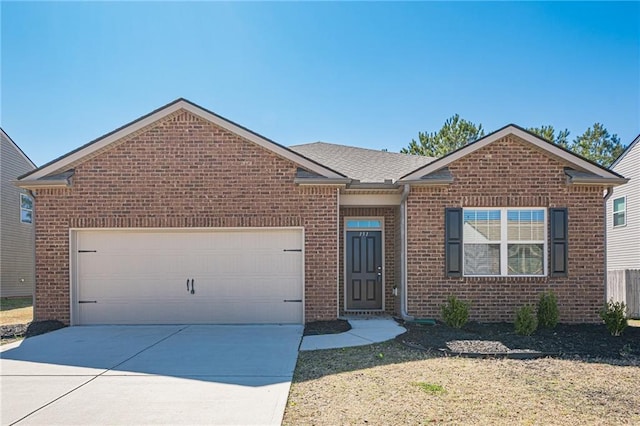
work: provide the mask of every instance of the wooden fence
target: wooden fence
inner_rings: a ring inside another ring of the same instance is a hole
[[[607,300],[613,299],[615,301],[619,301],[623,302],[627,305],[629,312],[630,318],[640,318],[640,270],[637,269],[633,270],[620,270],[608,271],[607,278]]]

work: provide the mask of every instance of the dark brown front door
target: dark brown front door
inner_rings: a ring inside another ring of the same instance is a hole
[[[382,241],[382,231],[348,231],[346,249],[346,293],[348,310],[377,310],[382,309]]]

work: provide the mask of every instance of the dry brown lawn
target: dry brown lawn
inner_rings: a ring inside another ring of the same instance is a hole
[[[0,300],[0,325],[21,324],[25,324],[31,322],[33,319],[32,297],[22,297],[20,298],[4,298]]]
[[[640,424],[640,365],[623,366],[605,362],[589,362],[546,358],[537,360],[475,359],[432,356],[391,341],[382,344],[353,348],[300,353],[284,418],[284,425],[342,425],[357,424],[380,425],[460,424],[499,425],[569,425]]]

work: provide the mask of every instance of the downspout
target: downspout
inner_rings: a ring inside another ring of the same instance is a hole
[[[401,290],[400,313],[401,318],[406,321],[412,321],[415,319],[407,313],[408,301],[408,278],[407,280],[408,270],[407,252],[408,248],[407,237],[407,199],[410,192],[410,184],[404,184],[400,206],[400,217],[401,223],[400,230],[401,236],[402,256],[401,285],[400,290]]]
[[[39,319],[35,316],[37,306],[36,293],[36,263],[37,265],[36,256],[36,242],[35,237],[37,224],[36,223],[36,194],[32,189],[27,189],[28,194],[32,197],[33,201],[32,223],[33,237],[33,256],[34,262],[33,279],[32,302],[32,316],[34,321]]]
[[[608,276],[607,255],[607,230],[608,226],[607,213],[607,204],[608,200],[613,194],[613,186],[607,187],[605,195],[603,199],[604,211],[604,298],[605,304],[607,301]]]
[[[341,237],[340,232],[340,190],[339,186],[336,190],[336,233],[337,237],[336,242],[336,318],[340,318],[340,296],[339,298],[340,290],[340,241]]]

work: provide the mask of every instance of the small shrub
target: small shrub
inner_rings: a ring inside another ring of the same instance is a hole
[[[460,328],[467,323],[469,314],[469,303],[458,300],[455,296],[449,296],[446,304],[442,306],[442,316],[444,321],[449,327]]]
[[[616,336],[620,336],[624,330],[628,326],[627,317],[627,308],[624,302],[614,302],[612,298],[599,313],[611,335]]]
[[[538,321],[536,317],[533,312],[533,308],[530,306],[523,306],[516,311],[516,316],[514,324],[516,333],[520,335],[524,335],[529,336],[536,330],[538,325]]]
[[[538,320],[538,325],[543,328],[555,328],[558,322],[559,313],[557,303],[557,298],[553,292],[549,291],[541,294],[538,304],[537,316]]]

